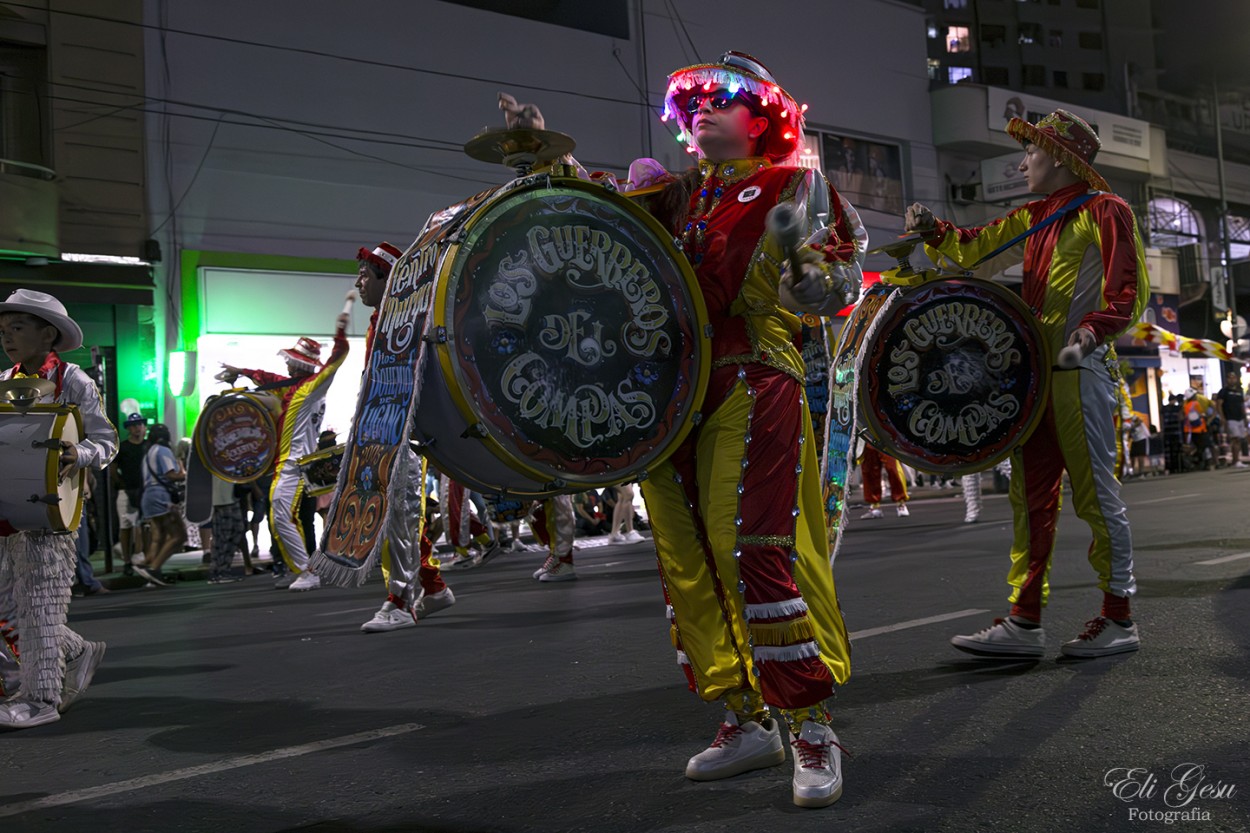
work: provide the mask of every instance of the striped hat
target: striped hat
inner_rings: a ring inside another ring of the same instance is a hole
[[[371,251],[363,247],[359,249],[356,260],[367,262],[375,266],[381,270],[383,277],[389,276],[390,271],[403,253],[399,249],[385,241],[380,243]]]

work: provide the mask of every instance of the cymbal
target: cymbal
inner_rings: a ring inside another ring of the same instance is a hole
[[[20,409],[32,406],[42,397],[53,393],[57,387],[52,381],[40,378],[16,378],[0,382],[0,403],[9,404]]]
[[[531,164],[552,162],[573,151],[576,142],[569,136],[556,131],[522,128],[512,129],[487,129],[464,144],[464,152],[471,157],[480,161],[503,164],[513,168],[518,164]]]

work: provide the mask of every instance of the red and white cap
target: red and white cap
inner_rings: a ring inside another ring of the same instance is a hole
[[[279,353],[284,359],[308,366],[315,370],[320,366],[320,356],[322,345],[314,339],[306,337],[301,337],[294,348],[280,349]]]
[[[357,260],[367,262],[372,264],[381,270],[383,277],[387,277],[402,254],[401,250],[388,242],[382,241],[371,251],[363,247],[358,250]]]

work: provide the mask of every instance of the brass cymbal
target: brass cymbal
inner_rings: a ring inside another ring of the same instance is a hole
[[[512,129],[488,129],[469,140],[464,146],[465,154],[480,161],[503,164],[512,167],[522,164],[550,163],[573,151],[576,142],[569,136],[556,131],[522,128]]]
[[[0,403],[12,405],[19,409],[31,407],[42,397],[51,394],[55,391],[55,385],[52,381],[40,378],[16,378],[0,382]]]

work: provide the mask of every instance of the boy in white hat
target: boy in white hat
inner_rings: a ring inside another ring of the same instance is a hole
[[[0,620],[6,620],[14,632],[5,637],[20,648],[20,689],[0,705],[0,728],[21,729],[56,721],[89,684],[106,648],[104,642],[87,642],[65,624],[76,562],[77,532],[19,531],[0,517]],[[104,413],[97,386],[78,365],[63,361],[56,351],[76,349],[82,345],[82,332],[58,299],[44,293],[19,288],[0,307],[0,345],[14,366],[0,373],[0,381],[23,377],[46,378],[56,387],[39,402],[78,406],[85,435],[79,443],[63,447],[60,477],[73,476],[81,468],[103,469],[117,452],[119,435]]]

